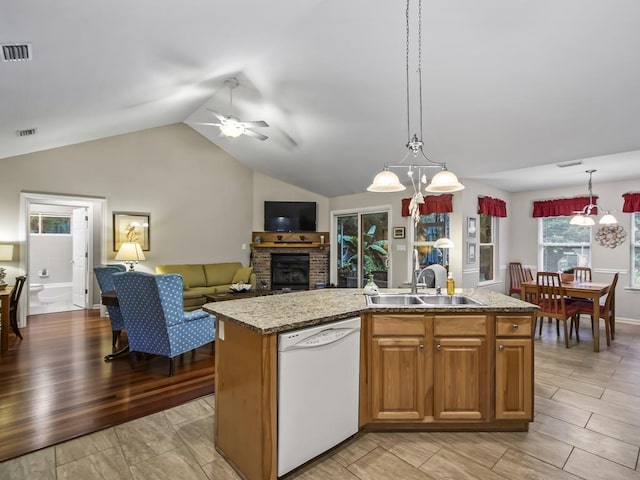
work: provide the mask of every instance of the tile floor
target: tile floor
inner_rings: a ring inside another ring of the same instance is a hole
[[[640,326],[618,324],[615,343],[598,353],[592,352],[591,336],[584,321],[580,344],[567,350],[555,332],[555,326],[545,323],[542,337],[535,340],[536,375],[535,421],[528,432],[516,433],[369,433],[358,436],[290,475],[290,479],[341,479],[345,480],[430,479],[640,479],[638,460],[640,445]],[[0,465],[0,479],[199,479],[222,480],[239,478],[215,450],[213,442],[214,398],[209,396],[190,403],[5,462]]]

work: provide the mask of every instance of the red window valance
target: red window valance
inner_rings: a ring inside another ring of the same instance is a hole
[[[573,216],[577,212],[581,210],[590,203],[590,198],[587,196],[584,197],[580,197],[557,199],[542,201],[533,201],[533,212],[532,216],[535,218],[542,217],[565,216]],[[593,196],[591,199],[593,204],[597,204],[598,196]],[[593,214],[598,214],[597,208],[595,208],[590,212]]]
[[[449,213],[453,212],[452,199],[454,194],[443,194],[439,195],[428,195],[424,196],[425,203],[419,204],[420,208],[420,214],[425,215],[433,213]],[[409,210],[410,198],[402,199],[402,216],[410,216]]]
[[[503,200],[486,196],[478,197],[478,213],[481,214],[488,215],[496,217],[507,217],[506,202]]]
[[[640,193],[626,193],[621,196],[624,198],[623,212],[627,213],[640,212]]]

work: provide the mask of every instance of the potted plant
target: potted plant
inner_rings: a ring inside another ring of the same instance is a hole
[[[565,269],[560,275],[561,282],[570,283],[570,282],[574,282],[575,278],[574,273],[574,269],[572,266],[571,268]]]

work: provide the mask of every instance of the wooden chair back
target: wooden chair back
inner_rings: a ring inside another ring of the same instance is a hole
[[[24,285],[27,277],[25,276],[17,276],[15,285],[10,297],[9,317],[12,330],[18,338],[22,339],[23,338],[18,327],[17,318],[17,314],[19,302]]]
[[[574,277],[576,282],[592,282],[592,272],[590,267],[574,267]]]
[[[566,303],[565,298],[565,289],[561,286],[560,275],[555,272],[538,272],[536,279],[536,302],[540,308],[537,313],[537,318],[542,318],[547,317],[556,319],[563,322],[565,342],[565,346],[569,349],[569,333],[567,327],[567,320],[574,317],[577,313],[576,307]],[[576,329],[576,338],[579,343],[578,331]],[[542,330],[542,321],[539,329]]]
[[[520,294],[521,290],[521,284],[525,279],[524,270],[520,262],[509,262],[510,282],[510,286],[509,295],[513,295],[515,293]]]

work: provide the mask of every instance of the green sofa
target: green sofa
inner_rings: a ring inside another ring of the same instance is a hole
[[[252,289],[256,289],[256,276],[253,272],[252,267],[243,267],[242,262],[229,262],[225,263],[156,265],[155,270],[158,274],[176,273],[181,275],[183,279],[183,300],[185,310],[194,310],[206,303],[205,295],[217,293],[228,292],[231,284],[241,281],[252,284]]]

